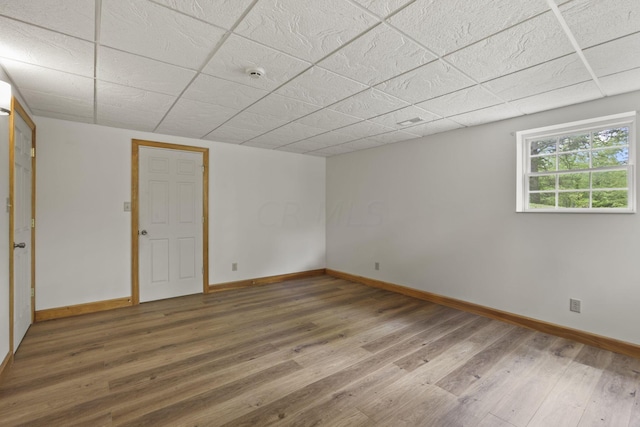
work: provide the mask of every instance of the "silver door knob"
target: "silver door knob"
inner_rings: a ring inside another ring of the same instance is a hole
[[[22,242],[23,243],[17,243],[19,244],[14,243],[13,245],[14,249],[19,248],[24,248],[26,247],[26,243]]]
[[[141,235],[145,236],[149,233],[145,230],[141,230],[140,233]]]

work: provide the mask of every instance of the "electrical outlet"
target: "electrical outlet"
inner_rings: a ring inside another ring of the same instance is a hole
[[[374,266],[375,270],[380,270],[380,264],[379,262],[375,262]]]
[[[232,263],[232,271],[237,271],[238,267],[238,263],[234,263],[236,262]]]
[[[578,313],[582,312],[581,311],[581,300],[574,299],[570,299],[570,311]]]
[[[125,212],[130,212],[131,210],[131,203],[129,202],[124,202],[124,204],[123,208]]]

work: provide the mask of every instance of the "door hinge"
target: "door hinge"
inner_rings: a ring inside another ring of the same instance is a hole
[[[31,223],[31,227],[34,228],[35,228],[35,220],[36,219],[32,218]]]
[[[205,222],[205,217],[202,217],[202,224],[206,223]]]
[[[31,157],[34,158],[35,158],[35,147],[32,147],[31,150]]]
[[[31,288],[31,297],[34,297],[35,295],[35,289],[33,288]]]
[[[205,166],[203,165],[201,165],[202,172],[206,171],[205,170]]]

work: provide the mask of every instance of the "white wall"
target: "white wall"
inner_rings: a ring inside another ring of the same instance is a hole
[[[130,212],[123,212],[123,203],[131,198],[131,138],[210,147],[209,235],[210,279],[211,284],[321,268],[325,268],[325,159],[226,144],[37,117],[38,146],[37,161],[37,261],[36,310],[131,296]],[[231,272],[232,262],[238,262],[238,271]]]
[[[640,109],[640,91],[579,105],[481,126],[458,130],[406,142],[329,158],[327,162],[327,268],[399,284],[635,343],[640,344],[639,312],[640,298],[640,214],[549,214],[515,213],[516,145],[514,131]],[[569,312],[569,298],[582,299],[582,314]],[[380,262],[380,271],[373,270],[375,261]]]

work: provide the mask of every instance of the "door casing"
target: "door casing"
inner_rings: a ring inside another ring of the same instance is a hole
[[[14,130],[15,122],[15,114],[19,114],[22,119],[26,122],[32,132],[32,148],[35,153],[36,147],[36,125],[17,99],[13,96],[11,111],[9,118],[9,200],[10,207],[9,218],[9,295],[10,306],[9,309],[10,318],[9,322],[10,328],[10,353],[14,354],[14,312],[15,298],[14,251],[13,246],[15,235],[14,236],[15,216],[15,168],[14,164],[15,160],[15,134]],[[32,290],[31,299],[31,324],[35,319],[35,261],[36,253],[35,249],[36,231],[35,223],[36,211],[36,157],[32,155],[31,190],[31,214],[32,222],[30,247],[31,255],[31,281],[30,286]]]
[[[186,151],[198,152],[202,154],[202,159],[204,167],[203,178],[203,210],[202,214],[204,219],[203,228],[203,293],[208,293],[209,289],[208,278],[208,231],[209,227],[208,206],[208,192],[209,152],[208,148],[142,140],[132,139],[132,151],[131,162],[132,170],[131,193],[132,197],[131,202],[131,225],[132,269],[132,289],[131,293],[132,305],[140,304],[139,273],[139,237],[138,233],[139,229],[139,150],[140,146]]]

